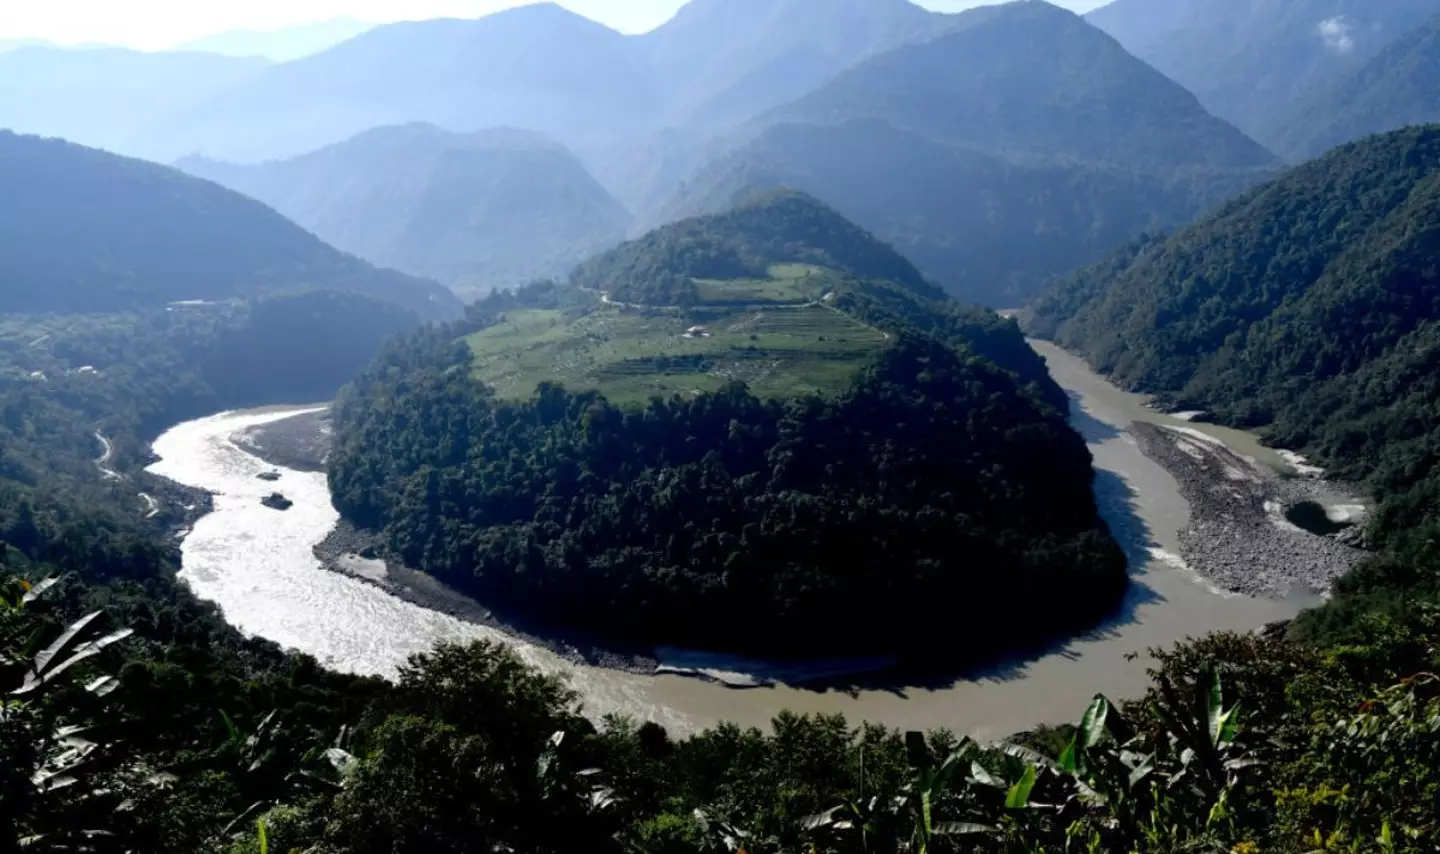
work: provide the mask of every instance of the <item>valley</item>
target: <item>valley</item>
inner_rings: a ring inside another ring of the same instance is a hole
[[[1162,421],[1141,397],[1118,390],[1075,358],[1043,343],[1037,345],[1074,403],[1072,422],[1085,436],[1097,463],[1096,494],[1103,514],[1127,550],[1132,584],[1120,614],[1092,631],[1043,651],[972,672],[837,675],[833,661],[809,668],[824,677],[807,687],[806,668],[728,656],[699,657],[677,650],[654,656],[660,666],[676,663],[724,673],[721,678],[758,687],[737,691],[721,682],[596,668],[542,645],[517,644],[527,662],[566,676],[583,696],[587,714],[627,713],[687,733],[725,721],[761,727],[782,711],[839,715],[905,729],[947,728],[982,738],[999,738],[1017,729],[1065,719],[1096,690],[1123,697],[1143,691],[1151,661],[1145,652],[1217,630],[1250,631],[1293,616],[1313,598],[1265,599],[1219,593],[1180,561],[1180,532],[1189,522],[1189,509],[1174,479],[1140,451],[1128,429],[1133,421]],[[298,504],[278,523],[256,500],[271,488],[254,476],[273,467],[231,441],[238,432],[288,416],[284,411],[230,414],[177,425],[156,441],[153,472],[184,484],[222,493],[212,514],[201,520],[183,543],[185,578],[200,596],[215,601],[236,625],[348,672],[388,674],[412,652],[440,639],[507,638],[496,629],[408,604],[372,585],[324,568],[312,551],[337,523],[322,475],[281,467],[283,485]],[[1247,438],[1242,454],[1258,446],[1245,434],[1221,431],[1229,439]]]
[[[1438,854],[1440,770],[1440,157],[1440,0],[595,0],[422,4],[133,0],[116,14],[55,0],[0,17],[0,854],[572,854]]]

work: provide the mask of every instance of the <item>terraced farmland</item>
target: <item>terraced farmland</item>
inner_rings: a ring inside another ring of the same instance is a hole
[[[744,380],[758,396],[773,397],[839,392],[870,357],[887,343],[888,335],[818,302],[776,304],[792,297],[784,292],[785,282],[774,282],[766,303],[702,309],[703,322],[693,315],[605,306],[574,320],[559,311],[525,310],[508,312],[500,323],[468,337],[476,378],[495,387],[501,397],[526,398],[542,380],[559,382],[573,390],[597,389],[616,403],[647,401],[650,397],[715,391],[729,380]],[[708,283],[715,302],[735,302],[767,286],[764,282]]]

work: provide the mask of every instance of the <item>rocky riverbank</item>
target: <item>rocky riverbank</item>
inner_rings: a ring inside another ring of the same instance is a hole
[[[1192,569],[1227,591],[1259,597],[1326,594],[1336,580],[1367,555],[1365,551],[1346,544],[1348,532],[1333,537],[1314,534],[1286,521],[1286,509],[1307,502],[1344,510],[1350,520],[1363,526],[1363,518],[1355,518],[1355,509],[1364,505],[1344,487],[1315,476],[1283,477],[1197,430],[1136,422],[1129,428],[1143,452],[1174,476],[1190,509],[1190,523],[1180,531],[1181,556]]]
[[[325,407],[238,432],[231,438],[239,447],[270,464],[301,471],[318,472],[325,470],[333,433],[330,411]]]
[[[314,548],[314,553],[328,569],[374,585],[407,602],[475,624],[498,630],[520,641],[547,649],[573,664],[585,664],[647,675],[655,673],[660,661],[644,651],[624,652],[601,646],[582,637],[570,637],[549,631],[542,631],[499,616],[475,600],[446,586],[429,575],[406,567],[390,553],[379,534],[358,529],[343,519],[330,534]]]

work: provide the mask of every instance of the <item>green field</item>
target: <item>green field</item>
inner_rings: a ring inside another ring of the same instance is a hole
[[[702,333],[686,334],[695,321],[676,314],[648,313],[605,307],[569,322],[561,311],[527,310],[508,312],[500,323],[466,338],[474,356],[474,374],[507,398],[527,398],[541,381],[558,381],[573,390],[599,390],[615,403],[644,402],[651,397],[714,391],[735,378],[747,382],[756,394],[764,397],[837,392],[844,388],[860,366],[886,344],[886,334],[817,303],[781,306],[751,305],[723,310],[713,309]],[[735,293],[749,293],[747,281],[723,292],[732,301]]]
[[[695,279],[701,303],[718,304],[799,304],[816,300],[822,296],[829,273],[822,268],[799,264],[775,265],[769,269],[770,279],[717,280]]]

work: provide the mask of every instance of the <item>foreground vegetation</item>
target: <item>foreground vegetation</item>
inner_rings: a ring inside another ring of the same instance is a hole
[[[779,716],[768,732],[724,726],[678,740],[657,726],[623,719],[586,720],[577,697],[562,682],[531,670],[504,646],[445,647],[414,657],[394,685],[327,675],[308,660],[239,641],[205,608],[155,611],[167,581],[154,578],[139,608],[116,594],[139,583],[29,582],[49,570],[10,547],[0,611],[0,689],[5,693],[0,742],[0,850],[303,852],[335,854],[516,851],[745,852],[1284,852],[1434,852],[1440,757],[1434,735],[1440,711],[1435,649],[1425,636],[1381,629],[1371,644],[1320,650],[1249,636],[1218,636],[1162,654],[1147,696],[1118,704],[1098,695],[1071,725],[985,746],[946,732],[903,734],[834,717]]]

